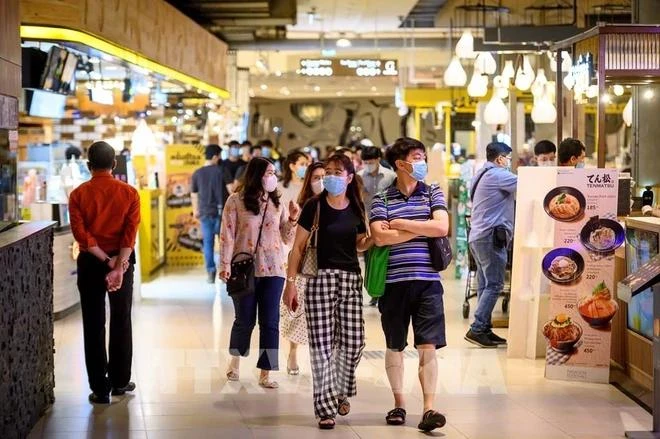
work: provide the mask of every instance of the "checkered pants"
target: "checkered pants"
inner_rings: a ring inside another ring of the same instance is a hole
[[[350,397],[357,394],[355,371],[361,357],[364,346],[364,326],[362,300],[362,278],[360,274],[337,270],[319,270],[318,276],[308,281],[305,307],[308,329],[310,357],[313,380],[314,410],[317,417],[335,417],[338,409],[337,399],[340,395]]]

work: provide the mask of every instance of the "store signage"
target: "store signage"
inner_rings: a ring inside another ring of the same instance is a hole
[[[595,77],[595,71],[593,59],[593,55],[590,53],[585,53],[587,54],[580,55],[573,67],[572,74],[575,81],[575,89],[580,90],[586,90],[591,85],[593,80]]]
[[[300,59],[300,68],[296,71],[300,76],[319,77],[343,76],[376,77],[387,76],[391,77],[399,75],[397,60],[335,58],[322,58],[318,59]]]
[[[610,348],[611,342],[611,321],[618,311],[618,305],[614,298],[615,250],[625,242],[625,232],[617,220],[618,171],[609,169],[557,169],[556,188],[551,189],[544,198],[543,207],[554,223],[554,246],[543,258],[541,270],[550,283],[550,302],[548,319],[540,328],[547,342],[545,374],[547,378],[575,381],[609,383]]]

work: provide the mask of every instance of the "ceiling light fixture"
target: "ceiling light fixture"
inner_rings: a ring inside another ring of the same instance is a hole
[[[266,91],[268,89],[268,85],[264,84],[262,84],[261,83],[260,88],[262,91]]]
[[[536,77],[534,81],[531,86],[531,90],[532,94],[536,97],[541,97],[545,91],[545,87],[548,82],[547,78],[545,74],[544,69],[539,68],[537,72]]]
[[[346,38],[344,34],[342,32],[339,39],[336,42],[336,46],[339,48],[347,48],[352,47],[352,43],[350,39]]]
[[[484,112],[484,120],[487,124],[492,125],[504,125],[508,123],[509,119],[509,112],[506,106],[503,101],[498,95],[497,93],[493,93],[492,97],[486,106]]]
[[[622,116],[623,119],[625,124],[629,127],[632,125],[632,96],[628,101],[623,111]]]
[[[469,30],[464,30],[462,35],[456,45],[456,55],[460,58],[465,58],[474,59],[476,55],[474,51],[474,39],[471,30],[467,29]]]
[[[624,94],[625,90],[625,89],[622,85],[616,84],[613,87],[613,93],[617,96],[621,96]]]
[[[487,95],[488,89],[488,77],[482,74],[475,68],[473,75],[467,88],[467,92],[470,97],[483,97]]]
[[[515,79],[515,86],[521,91],[525,91],[529,90],[534,80],[535,76],[530,62],[528,57],[524,55],[522,66],[520,66],[517,72]]]
[[[495,73],[497,69],[497,64],[495,59],[490,52],[478,52],[475,61],[475,67],[479,69],[482,72],[491,75]]]
[[[513,62],[512,60],[506,60],[502,71],[501,76],[508,82],[513,78],[515,77],[515,71],[514,67]]]
[[[467,79],[467,75],[461,64],[458,56],[454,56],[451,61],[444,73],[444,82],[445,86],[452,87],[461,87],[466,85]]]

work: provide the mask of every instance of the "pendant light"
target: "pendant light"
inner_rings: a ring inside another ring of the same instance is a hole
[[[553,92],[554,82],[548,82],[543,88],[541,95],[535,95],[531,116],[534,123],[541,124],[547,124],[554,123],[557,118],[557,111],[553,101],[554,99]]]
[[[494,87],[494,93],[496,93],[501,99],[505,99],[509,97],[509,89],[506,87]]]
[[[617,96],[621,96],[624,94],[625,90],[623,86],[618,84],[615,84],[613,87],[613,93]]]
[[[540,97],[545,91],[545,86],[548,82],[545,74],[544,69],[539,68],[537,72],[536,77],[531,86],[531,90],[532,94],[536,97]]]
[[[471,30],[464,30],[462,35],[456,45],[456,56],[463,59],[466,58],[470,59],[474,59],[475,55],[474,48],[474,39]]]
[[[497,69],[497,64],[495,59],[490,52],[478,52],[475,61],[475,65],[484,73],[491,75],[495,73]]]
[[[518,70],[516,74],[515,82],[515,86],[521,91],[525,91],[529,90],[534,80],[534,73],[530,62],[528,57],[524,55],[523,60],[523,64]]]
[[[573,68],[571,67],[568,72],[568,74],[564,77],[563,82],[563,84],[568,90],[572,90],[575,85],[575,79],[573,75]]]
[[[467,79],[467,75],[460,62],[458,56],[454,56],[451,61],[444,73],[444,85],[450,87],[461,87],[466,85]]]
[[[509,119],[509,112],[506,106],[502,100],[497,93],[493,93],[492,97],[488,103],[485,108],[484,115],[484,120],[487,124],[492,125],[504,125],[508,123]]]
[[[467,88],[467,92],[470,97],[484,97],[488,92],[488,77],[480,73],[475,67],[472,77],[469,84]]]
[[[562,51],[562,62],[561,66],[563,72],[567,72],[571,69],[572,65],[572,61],[571,56],[568,52],[564,51]]]
[[[506,60],[501,75],[507,82],[511,80],[515,75],[515,71],[512,60]]]
[[[622,115],[625,124],[629,127],[632,125],[632,96],[628,101],[624,108]]]

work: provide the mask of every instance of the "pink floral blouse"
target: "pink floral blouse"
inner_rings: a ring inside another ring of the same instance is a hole
[[[288,220],[288,208],[281,202],[278,208],[269,199],[260,243],[255,255],[255,277],[286,277],[286,257],[283,250],[285,245],[292,246],[296,231],[296,225]],[[221,252],[220,270],[224,272],[230,272],[231,261],[233,256],[241,252],[255,254],[255,246],[257,242],[263,213],[263,204],[261,213],[257,215],[246,209],[240,194],[233,194],[228,199],[224,207],[220,236]]]

